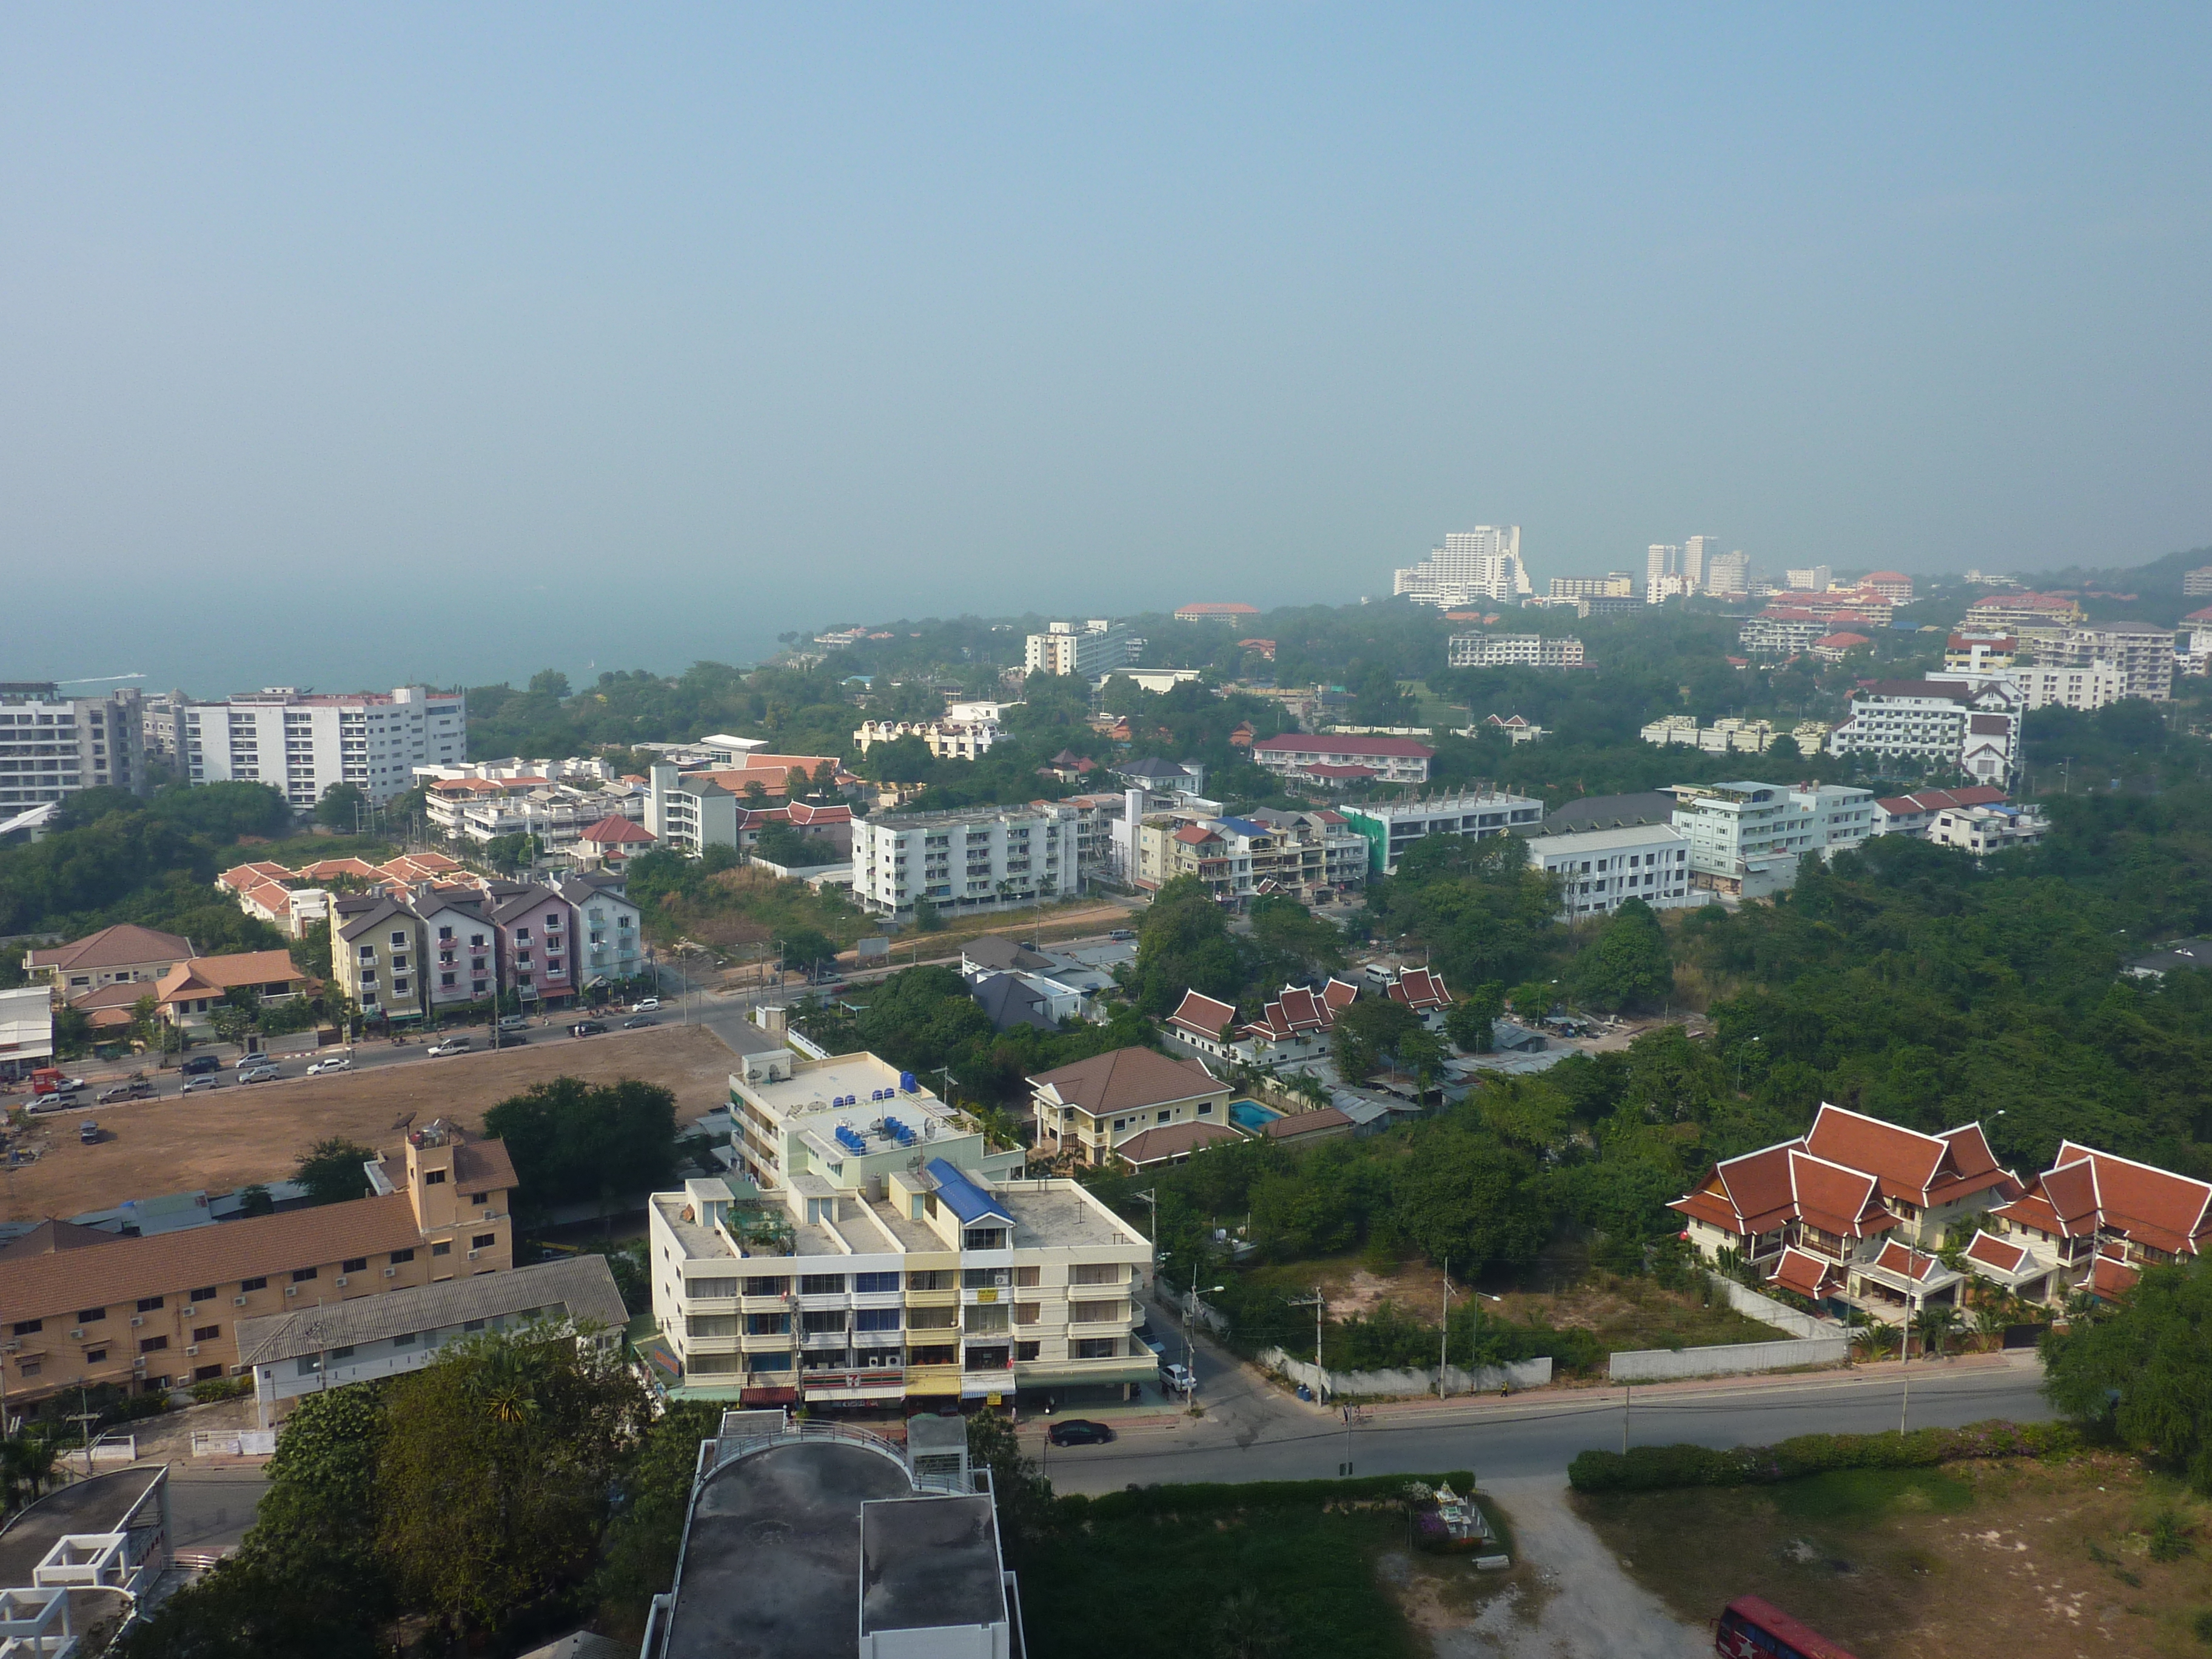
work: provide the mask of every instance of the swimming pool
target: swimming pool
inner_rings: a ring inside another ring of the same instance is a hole
[[[1262,1133],[1267,1124],[1281,1118],[1285,1115],[1250,1099],[1241,1099],[1230,1103],[1228,1112],[1231,1122],[1239,1128],[1255,1133]]]

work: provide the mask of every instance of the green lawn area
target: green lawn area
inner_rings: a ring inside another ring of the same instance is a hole
[[[1399,681],[1401,690],[1409,693],[1416,699],[1419,709],[1417,723],[1439,728],[1459,728],[1469,723],[1469,709],[1465,706],[1447,702],[1431,690],[1424,680]]]
[[[1024,1615],[1032,1651],[1061,1659],[1128,1659],[1131,1655],[1171,1651],[1200,1655],[1265,1652],[1273,1659],[1415,1659],[1429,1650],[1377,1568],[1386,1554],[1403,1564],[1408,1541],[1406,1511],[1386,1498],[1371,1508],[1328,1507],[1328,1482],[1242,1487],[1170,1487],[1061,1504],[1068,1525],[1020,1572]],[[1382,1482],[1346,1482],[1343,1490],[1367,1498]],[[1462,1492],[1471,1481],[1453,1475]]]
[[[1560,1329],[1577,1327],[1593,1331],[1605,1352],[1784,1340],[1789,1334],[1741,1315],[1716,1296],[1709,1307],[1698,1291],[1667,1290],[1653,1280],[1591,1271],[1563,1289],[1551,1291],[1504,1291],[1502,1301],[1483,1303],[1483,1316],[1516,1323],[1534,1322]],[[1359,1252],[1297,1262],[1265,1265],[1238,1270],[1256,1284],[1294,1297],[1321,1288],[1332,1319],[1367,1312],[1387,1298],[1400,1312],[1432,1324],[1438,1313],[1438,1270],[1425,1261],[1410,1258],[1385,1273],[1376,1273]],[[1463,1304],[1464,1290],[1455,1290],[1455,1306]]]

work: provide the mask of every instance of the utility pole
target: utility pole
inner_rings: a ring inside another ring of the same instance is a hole
[[[1622,1452],[1625,1456],[1629,1449],[1631,1403],[1632,1397],[1632,1383],[1624,1383],[1624,1407],[1622,1443]]]
[[[1316,1367],[1317,1398],[1325,1403],[1328,1392],[1327,1375],[1322,1364],[1322,1322],[1326,1299],[1317,1286],[1310,1297],[1289,1299],[1286,1305],[1296,1307],[1310,1306],[1315,1310],[1316,1327]]]
[[[1443,1273],[1440,1291],[1440,1340],[1438,1389],[1440,1401],[1447,1397],[1448,1389],[1446,1373],[1448,1363],[1449,1326],[1449,1260],[1448,1255],[1443,1263]]]

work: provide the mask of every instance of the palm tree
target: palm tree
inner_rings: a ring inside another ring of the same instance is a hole
[[[1886,1358],[1897,1342],[1899,1333],[1896,1328],[1884,1323],[1875,1322],[1858,1326],[1853,1329],[1850,1340],[1852,1349],[1861,1360],[1875,1361]]]
[[[996,1105],[975,1108],[971,1114],[988,1143],[1009,1149],[1021,1146],[1018,1121],[1004,1108]]]
[[[1957,1310],[1948,1304],[1929,1304],[1922,1308],[1913,1320],[1922,1339],[1923,1357],[1932,1352],[1940,1357],[1949,1336],[1960,1322]]]
[[[2001,1347],[2006,1332],[2013,1322],[2002,1306],[1992,1304],[1984,1304],[1975,1310],[1972,1316],[1972,1327],[1976,1335],[1984,1340],[1990,1349]]]

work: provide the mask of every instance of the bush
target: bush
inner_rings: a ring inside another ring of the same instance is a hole
[[[207,1404],[242,1396],[251,1393],[253,1383],[247,1378],[211,1378],[194,1382],[190,1389],[191,1395],[196,1403]]]
[[[1580,1452],[1569,1467],[1570,1485],[1585,1492],[1652,1491],[1691,1486],[1725,1486],[1767,1483],[1840,1469],[1925,1468],[1962,1459],[2013,1456],[2039,1457],[2070,1453],[2082,1444],[2080,1432],[2063,1424],[2018,1425],[1993,1419],[1960,1429],[1925,1429],[1902,1435],[1888,1432],[1869,1435],[1814,1434],[1794,1437],[1771,1447],[1741,1446],[1723,1450],[1686,1444],[1633,1448],[1626,1455],[1594,1449]]]
[[[1137,1517],[1182,1516],[1270,1509],[1311,1508],[1333,1504],[1403,1502],[1408,1483],[1448,1484],[1462,1492],[1473,1492],[1476,1477],[1468,1470],[1424,1475],[1392,1475],[1241,1484],[1198,1483],[1138,1487],[1093,1496],[1074,1494],[1056,1499],[1061,1522],[1079,1528],[1086,1520],[1115,1521]]]

